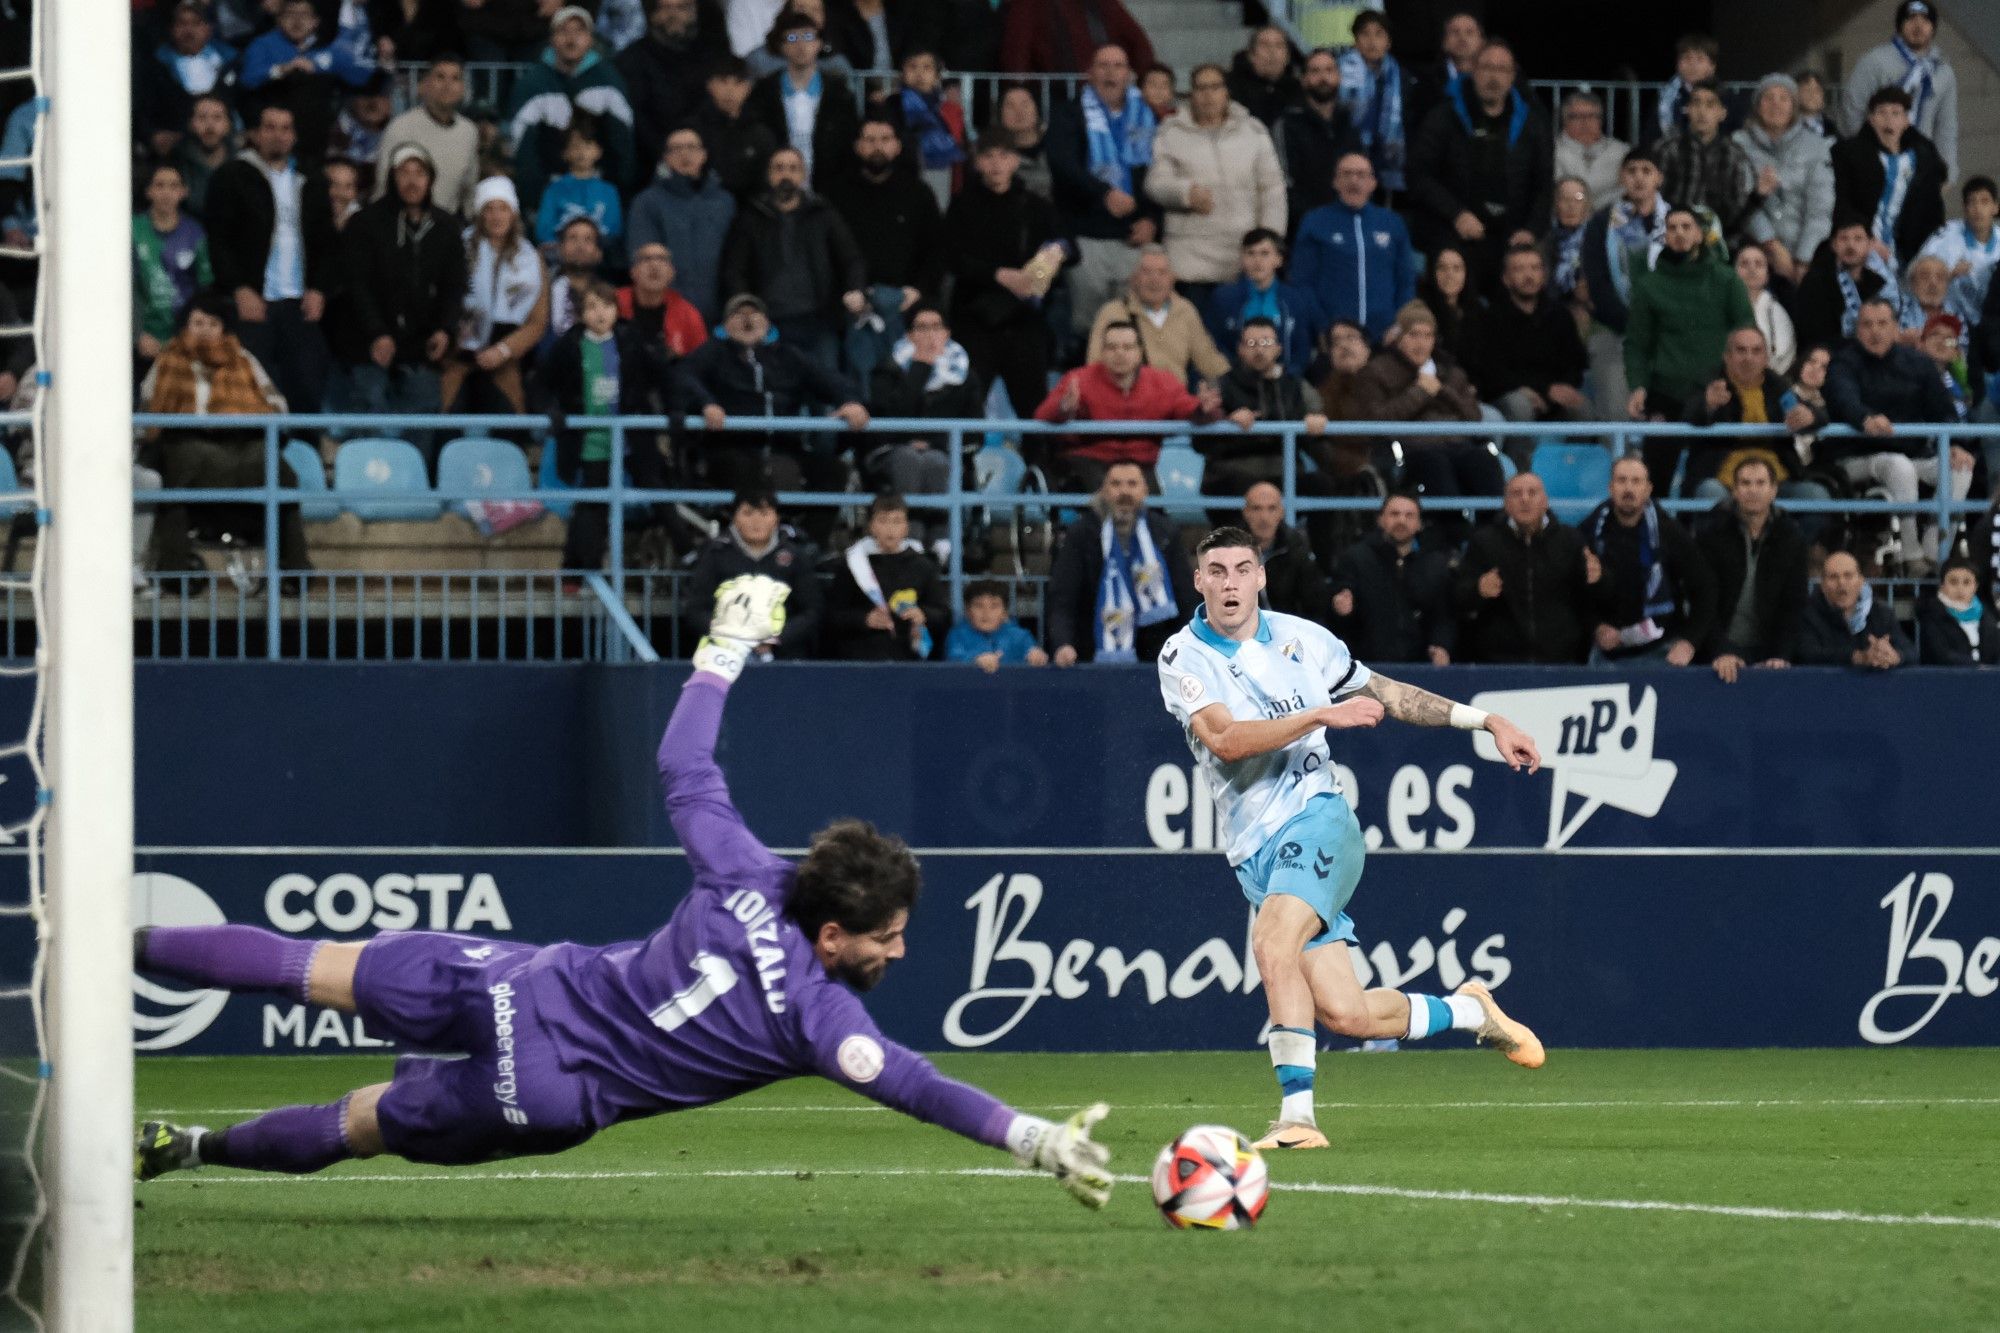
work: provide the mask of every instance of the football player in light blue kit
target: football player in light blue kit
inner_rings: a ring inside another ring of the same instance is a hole
[[[1255,540],[1246,530],[1224,526],[1196,546],[1195,586],[1204,601],[1191,622],[1168,640],[1157,663],[1166,709],[1179,720],[1213,797],[1229,860],[1256,912],[1251,946],[1267,995],[1271,1024],[1269,1050],[1281,1091],[1281,1109],[1259,1149],[1327,1147],[1314,1115],[1315,1018],[1337,1033],[1358,1038],[1420,1038],[1451,1029],[1469,1030],[1525,1068],[1540,1067],[1545,1051],[1532,1031],[1503,1014],[1484,985],[1469,980],[1448,997],[1361,987],[1347,948],[1357,940],[1345,909],[1363,873],[1364,841],[1353,811],[1335,787],[1324,730],[1372,727],[1385,717],[1418,725],[1489,731],[1510,768],[1536,771],[1540,758],[1533,740],[1508,720],[1388,679],[1354,660],[1338,637],[1312,621],[1259,609],[1265,577]]]

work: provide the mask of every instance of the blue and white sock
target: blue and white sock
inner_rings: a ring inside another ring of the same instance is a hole
[[[1478,1000],[1470,996],[1457,995],[1442,997],[1405,991],[1410,1010],[1406,1039],[1417,1040],[1448,1030],[1464,1030],[1475,1031],[1484,1023],[1484,1011]]]
[[[1313,1097],[1316,1051],[1316,1037],[1311,1029],[1275,1026],[1270,1031],[1268,1045],[1275,1074],[1281,1090],[1280,1121],[1315,1124]]]

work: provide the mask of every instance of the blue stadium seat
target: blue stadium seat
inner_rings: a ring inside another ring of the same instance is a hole
[[[552,435],[544,439],[538,474],[535,481],[536,490],[553,493],[575,489],[558,474],[556,455],[558,451],[556,438]],[[569,519],[573,507],[572,502],[556,500],[544,497],[543,502],[546,509],[565,521]]]
[[[385,438],[361,438],[345,441],[336,453],[334,479],[336,489],[370,491],[386,497],[380,500],[345,501],[346,508],[364,521],[423,521],[438,518],[442,507],[432,495],[421,451],[404,440]]]
[[[441,492],[464,491],[527,491],[534,485],[523,450],[509,441],[483,437],[462,437],[450,441],[443,446],[438,461],[438,488]],[[465,511],[463,500],[445,502],[452,512],[463,515]]]
[[[1532,470],[1542,481],[1552,502],[1585,500],[1592,507],[1607,495],[1614,460],[1608,449],[1596,443],[1543,440],[1536,444],[1532,457]],[[1577,509],[1573,502],[1563,509]]]
[[[1181,437],[1164,440],[1156,469],[1161,491],[1161,502],[1177,522],[1200,523],[1206,518],[1201,488],[1206,459],[1194,450],[1188,439]]]
[[[303,440],[287,440],[282,449],[283,461],[292,467],[300,491],[324,495],[328,490],[323,462],[317,448]],[[299,511],[304,521],[329,521],[338,517],[341,505],[329,500],[308,500],[300,502]]]
[[[989,434],[987,444],[974,454],[973,460],[976,489],[984,493],[1012,494],[1019,491],[1026,472],[1026,464],[1021,455],[998,440],[996,436]]]
[[[0,493],[12,492],[23,489],[12,454],[5,447],[0,447]],[[34,505],[31,499],[0,505],[0,513],[11,514],[33,511]]]

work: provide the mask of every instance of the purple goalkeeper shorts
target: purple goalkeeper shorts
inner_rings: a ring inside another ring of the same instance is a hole
[[[386,1149],[408,1160],[447,1166],[561,1151],[589,1139],[580,1084],[560,1068],[540,1023],[526,1005],[514,978],[540,947],[443,933],[397,932],[380,935],[363,948],[353,977],[357,1012],[368,1029],[437,1055],[399,1056],[391,1085],[378,1104],[377,1115]]]

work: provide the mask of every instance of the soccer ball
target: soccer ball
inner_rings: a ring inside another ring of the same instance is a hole
[[[1194,1126],[1162,1149],[1155,1163],[1152,1178],[1154,1198],[1167,1224],[1176,1229],[1198,1228],[1218,1230],[1247,1229],[1257,1222],[1267,1203],[1269,1188],[1267,1170],[1260,1153],[1245,1136],[1225,1126]]]

